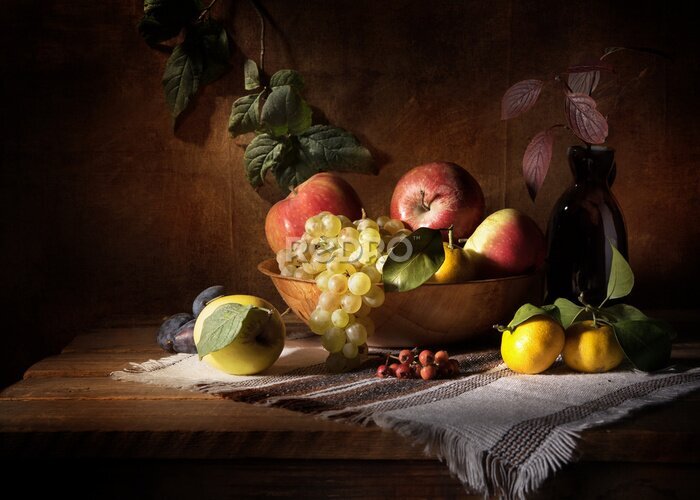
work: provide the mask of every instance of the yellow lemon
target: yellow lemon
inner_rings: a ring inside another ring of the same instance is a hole
[[[554,320],[546,316],[539,315],[531,318],[517,326],[514,331],[507,330],[503,332],[501,346],[501,355],[507,366],[513,371],[526,374],[536,374],[544,371],[552,365],[561,352],[565,342],[565,336],[563,328]]]
[[[472,264],[470,254],[458,245],[451,246],[447,243],[443,243],[445,254],[445,259],[442,265],[433,276],[430,281],[434,283],[459,283],[468,281],[474,278],[474,267]]]
[[[203,361],[216,368],[227,373],[238,375],[248,375],[258,373],[270,367],[279,357],[284,347],[285,341],[285,326],[279,313],[272,304],[258,297],[247,295],[232,295],[218,298],[208,303],[197,318],[194,330],[194,341],[198,346],[205,320],[221,305],[232,303],[247,305],[269,310],[271,315],[264,328],[258,331],[252,332],[247,336],[239,335],[233,342],[221,349],[210,353],[204,356]]]
[[[596,328],[592,320],[573,323],[566,331],[566,339],[562,355],[565,364],[576,371],[591,373],[605,372],[613,369],[619,365],[624,358],[624,353],[617,340],[611,327],[600,323]]]

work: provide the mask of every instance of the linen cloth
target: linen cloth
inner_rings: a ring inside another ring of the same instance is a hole
[[[323,364],[326,354],[322,349],[286,347],[278,361],[265,374],[245,377],[224,374],[200,361],[196,355],[181,354],[130,366],[127,370],[112,373],[112,378],[209,393],[237,401],[285,408],[327,418],[380,427],[398,432],[443,460],[468,491],[489,495],[500,494],[510,498],[523,498],[566,464],[575,460],[577,440],[582,430],[612,422],[644,406],[661,403],[700,388],[700,369],[669,373],[647,374],[635,371],[628,366],[603,374],[576,374],[560,362],[542,375],[517,375],[504,365],[497,350],[486,350],[456,355],[463,373],[457,378],[427,381],[415,380],[380,379],[375,376],[378,361],[352,373],[328,374]]]

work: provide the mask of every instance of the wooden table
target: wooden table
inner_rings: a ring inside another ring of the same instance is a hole
[[[4,471],[8,476],[42,468],[41,481],[34,481],[54,492],[66,484],[66,475],[81,477],[77,483],[70,481],[70,495],[88,478],[102,485],[100,498],[152,497],[175,497],[221,495],[238,498],[260,495],[305,498],[316,496],[357,497],[468,497],[459,482],[450,476],[445,465],[391,432],[327,421],[281,409],[252,406],[202,394],[110,380],[107,374],[130,363],[164,356],[154,341],[155,327],[105,328],[80,335],[59,355],[42,360],[29,369],[21,381],[0,393],[0,456],[8,461]],[[538,497],[576,496],[586,498],[623,495],[630,498],[690,497],[698,481],[700,457],[700,391],[665,406],[649,409],[624,422],[584,432],[581,444],[581,461],[565,469],[545,486]],[[700,343],[683,343],[674,346],[674,359],[700,364]],[[308,345],[313,339],[290,341]]]

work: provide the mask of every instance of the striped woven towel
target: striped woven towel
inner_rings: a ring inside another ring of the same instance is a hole
[[[537,489],[546,479],[575,458],[577,438],[581,430],[614,421],[641,407],[670,400],[700,387],[700,370],[649,375],[622,368],[616,371],[600,374],[574,374],[560,363],[543,375],[517,375],[504,366],[497,350],[489,350],[453,356],[459,360],[463,374],[458,378],[434,381],[382,379],[374,377],[376,365],[347,374],[327,374],[323,364],[324,350],[286,347],[279,361],[264,376],[240,377],[223,374],[199,361],[197,355],[177,355],[140,364],[112,374],[113,378],[217,394],[238,401],[285,408],[314,415],[366,425],[375,425],[401,433],[443,459],[468,490],[520,498]]]

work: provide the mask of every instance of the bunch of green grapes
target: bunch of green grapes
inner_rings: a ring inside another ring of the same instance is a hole
[[[383,265],[391,248],[410,233],[399,220],[380,215],[376,220],[365,217],[353,222],[344,216],[323,212],[308,219],[305,224],[305,232],[301,238],[277,253],[277,261],[282,275],[315,281],[321,292],[315,309],[308,320],[312,331],[321,336],[323,346],[329,353],[326,363],[330,371],[339,372],[359,366],[367,355],[367,339],[374,331],[374,324],[369,315],[372,308],[380,307],[385,301],[384,291],[381,286]]]

